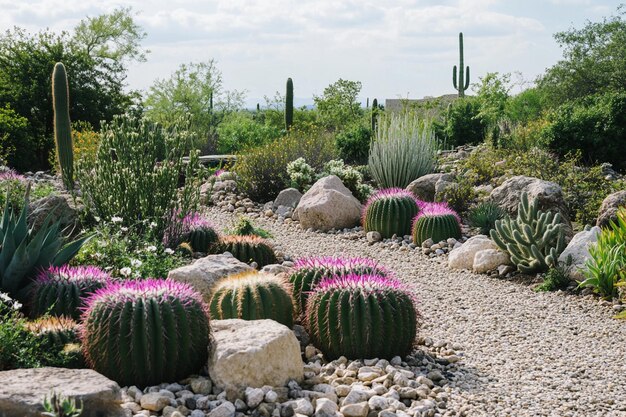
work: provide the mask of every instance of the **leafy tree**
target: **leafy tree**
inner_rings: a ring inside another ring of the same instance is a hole
[[[321,124],[330,129],[338,130],[353,123],[359,119],[363,114],[360,103],[357,101],[357,97],[361,90],[362,86],[361,82],[340,79],[324,89],[322,96],[314,96],[314,101]]]
[[[449,105],[443,124],[443,129],[439,128],[438,130],[443,130],[443,134],[446,139],[446,146],[457,146],[467,144],[477,144],[483,141],[487,124],[480,115],[481,108],[477,98],[467,96],[461,99],[458,99]]]
[[[502,120],[505,115],[505,111],[509,97],[509,93],[511,89],[511,77],[510,73],[502,74],[496,72],[488,73],[479,79],[479,83],[474,85],[476,93],[476,99],[480,110],[476,117],[481,119],[486,126],[487,132],[487,137],[495,143],[498,139],[499,133],[498,123]]]
[[[540,118],[545,107],[546,98],[542,91],[536,87],[532,87],[525,90],[514,96],[510,97],[506,105],[506,115],[513,123],[527,123]]]
[[[7,104],[5,108],[0,108],[0,131],[2,134],[0,137],[0,164],[7,164],[10,155],[11,159],[12,165],[18,164],[25,165],[30,157],[34,150],[26,147],[28,145],[36,145],[27,141],[28,131],[28,120],[18,114]],[[28,151],[18,154],[14,151],[18,148]]]

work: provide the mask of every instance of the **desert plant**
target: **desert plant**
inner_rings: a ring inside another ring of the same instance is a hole
[[[340,157],[347,162],[362,164],[366,163],[368,158],[372,134],[376,130],[371,130],[359,122],[343,131],[338,133],[335,138],[335,144],[339,152]],[[372,117],[375,121],[375,110],[372,110]]]
[[[168,280],[146,279],[114,283],[96,292],[88,299],[83,318],[82,334],[83,350],[87,361],[94,370],[118,382],[121,386],[128,385],[145,386],[159,384],[163,381],[176,381],[199,372],[208,360],[208,348],[210,341],[209,315],[207,306],[202,302],[202,297],[187,284]]]
[[[550,268],[545,274],[543,278],[543,283],[534,289],[538,292],[549,291],[553,291],[566,289],[570,282],[571,282],[568,273],[568,268],[572,265],[562,266],[557,264],[556,266]]]
[[[168,226],[164,234],[163,243],[165,247],[174,248],[178,247],[180,244],[185,243],[189,244],[193,252],[200,252],[207,253],[213,250],[219,240],[219,236],[214,225],[205,217],[201,214],[196,212],[190,212],[180,219],[180,215],[175,215],[173,219]]]
[[[85,298],[96,290],[106,286],[111,280],[110,275],[97,267],[87,266],[70,267],[66,265],[60,267],[52,266],[45,270],[40,271],[33,285],[31,308],[31,314],[36,317],[46,314],[54,316],[66,316],[78,321],[80,317]]]
[[[420,211],[414,219],[412,229],[412,235],[413,241],[416,245],[420,245],[429,238],[435,243],[452,238],[461,238],[460,218],[457,213],[453,210],[445,203],[425,203],[422,207]]]
[[[324,256],[298,259],[295,263],[295,268],[289,278],[291,285],[293,297],[295,301],[296,311],[298,315],[303,314],[306,308],[307,301],[309,294],[317,285],[320,281],[337,276],[343,276],[351,274],[358,274],[365,275],[369,274],[387,277],[393,277],[392,272],[371,259],[363,258],[347,258]]]
[[[288,78],[286,84],[285,107],[285,130],[289,131],[293,123],[294,102],[293,101],[294,99],[293,82],[291,78]]]
[[[559,255],[566,248],[564,226],[559,213],[538,211],[538,198],[529,203],[527,192],[523,192],[518,207],[518,213],[515,219],[507,218],[496,221],[495,229],[490,232],[491,237],[500,249],[509,253],[511,260],[522,273],[530,273],[544,271],[551,267],[555,266]]]
[[[264,239],[257,236],[231,236],[222,237],[219,244],[219,252],[230,252],[234,257],[243,262],[248,263],[255,262],[259,268],[277,262],[277,258],[271,245]]]
[[[272,274],[253,271],[231,275],[224,279],[219,281],[213,290],[209,306],[211,317],[215,319],[228,319],[235,318],[247,320],[272,319],[291,328],[293,324],[293,300],[285,283],[282,279]]]
[[[368,165],[373,178],[380,188],[390,188],[394,187],[405,188],[411,182],[419,177],[432,172],[435,166],[436,156],[439,145],[429,125],[412,114],[408,112],[402,115],[392,114],[379,118],[376,136],[371,145]]]
[[[76,405],[76,400],[65,397],[62,396],[53,391],[50,396],[50,399],[45,397],[42,404],[45,412],[41,416],[48,417],[78,417],[83,413],[82,400],[79,406]]]
[[[388,238],[394,235],[399,236],[403,236],[411,233],[411,224],[413,219],[417,214],[419,210],[418,203],[412,193],[403,189],[395,188],[380,190],[370,197],[363,210],[362,221],[365,232],[374,231],[379,232],[383,238]]]
[[[458,84],[457,81],[457,68],[456,64],[453,68],[453,84],[454,88],[458,91],[458,97],[465,97],[465,90],[467,90],[469,86],[470,70],[469,66],[465,66],[465,78],[464,75],[464,64],[463,41],[463,34],[459,32],[459,53],[460,59],[458,71]]]
[[[45,317],[32,321],[26,323],[26,329],[34,335],[37,339],[41,341],[41,346],[46,349],[54,349],[59,350],[68,344],[79,342],[79,324],[73,320],[66,317],[52,317]]]
[[[292,187],[297,189],[302,192],[307,192],[316,179],[316,174],[314,169],[308,164],[304,158],[301,157],[287,164],[287,173],[289,176]]]
[[[264,229],[257,227],[252,223],[251,219],[241,216],[234,225],[233,228],[227,231],[229,235],[248,236],[257,236],[261,238],[267,239],[272,237],[272,234]]]
[[[60,266],[70,261],[78,252],[84,243],[92,237],[86,236],[71,242],[64,246],[60,231],[60,221],[51,223],[49,214],[38,230],[29,229],[27,223],[27,216],[28,196],[21,212],[17,217],[9,205],[5,206],[0,225],[0,290],[23,302],[27,300],[33,279],[39,269],[51,266]]]
[[[483,202],[471,208],[467,214],[467,220],[469,225],[479,229],[481,234],[489,235],[490,231],[495,228],[495,222],[503,218],[506,213],[500,206],[493,202],[487,201],[488,202]]]
[[[66,71],[64,65],[59,62],[55,64],[52,76],[52,94],[54,117],[54,132],[58,162],[60,167],[64,184],[69,190],[73,190],[73,173],[74,169],[72,136],[69,112],[69,89]]]
[[[314,344],[323,352],[326,359],[333,359],[343,356],[351,359],[384,358],[390,359],[395,356],[403,356],[409,353],[413,346],[419,322],[419,316],[413,294],[400,282],[376,275],[361,275],[352,274],[322,281],[311,293],[308,299],[305,322]]]

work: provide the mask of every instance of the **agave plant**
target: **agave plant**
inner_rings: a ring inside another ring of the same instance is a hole
[[[52,266],[60,266],[70,261],[80,249],[92,236],[86,236],[76,240],[64,246],[60,230],[60,221],[52,223],[49,215],[38,230],[28,227],[27,220],[27,198],[20,215],[16,216],[12,208],[7,205],[4,210],[0,225],[0,290],[21,301],[26,301],[32,280],[40,269]]]
[[[488,235],[491,230],[495,229],[495,222],[504,218],[506,213],[500,206],[493,202],[488,201],[479,204],[469,210],[467,217],[468,224],[473,227],[479,228],[481,234]]]

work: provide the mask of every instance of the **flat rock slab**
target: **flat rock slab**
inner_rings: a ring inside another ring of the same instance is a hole
[[[46,367],[33,369],[20,369],[0,372],[0,417],[40,417],[43,410],[42,404],[44,397],[49,396],[53,390],[58,394],[76,399],[77,403],[83,402],[83,412],[80,417],[112,417],[125,416],[120,406],[121,398],[120,388],[116,382],[112,381],[96,372],[88,369],[71,369]]]

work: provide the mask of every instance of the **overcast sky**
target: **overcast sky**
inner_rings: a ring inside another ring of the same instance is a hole
[[[16,25],[35,31],[48,27],[54,30],[72,29],[81,18],[108,12],[119,6],[132,6],[138,22],[148,34],[144,44],[151,51],[146,62],[131,67],[128,79],[131,88],[146,89],[157,78],[167,77],[180,63],[216,59],[227,89],[247,90],[248,104],[253,105],[265,95],[272,96],[276,90],[283,91],[287,77],[293,77],[297,102],[311,102],[312,94],[321,94],[324,87],[340,78],[363,82],[362,98],[415,98],[452,93],[452,66],[458,63],[458,32],[463,31],[465,39],[465,61],[471,68],[471,83],[488,72],[506,72],[521,71],[526,79],[532,80],[561,57],[561,51],[551,35],[556,32],[613,14],[621,1],[595,0],[235,0],[80,0],[0,0],[0,27],[4,30]]]

